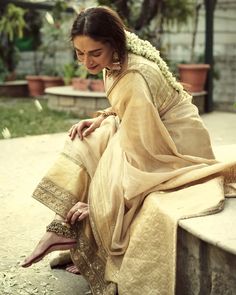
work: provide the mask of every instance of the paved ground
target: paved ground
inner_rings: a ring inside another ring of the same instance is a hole
[[[51,211],[30,197],[34,188],[56,157],[63,145],[65,133],[61,134],[46,135],[4,140],[0,140],[0,198],[1,202],[0,211],[0,224],[1,232],[0,255],[0,295],[30,295],[34,294],[43,295],[80,295],[88,293],[88,288],[86,283],[82,277],[70,274],[62,270],[51,270],[48,264],[49,259],[48,257],[36,265],[28,269],[23,269],[19,267],[19,263],[32,249],[44,232],[45,225],[49,223],[53,216]],[[215,112],[203,115],[202,117],[211,134],[213,145],[216,146],[228,144],[236,144],[236,114]]]

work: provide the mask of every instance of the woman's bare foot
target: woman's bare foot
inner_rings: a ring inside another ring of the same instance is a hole
[[[74,274],[79,275],[81,274],[79,270],[73,263],[71,258],[71,254],[69,250],[65,251],[62,251],[58,253],[54,253],[50,258],[50,267],[53,269],[63,269],[69,272]]]
[[[28,267],[35,263],[39,262],[41,260],[48,254],[53,251],[60,250],[67,250],[73,248],[76,244],[76,240],[71,238],[67,238],[62,236],[60,236],[53,232],[46,232],[45,234],[36,247],[29,257],[27,257],[21,265],[23,267]]]
[[[67,271],[74,274],[79,275],[80,275],[80,273],[79,269],[73,264],[69,265],[64,269]]]

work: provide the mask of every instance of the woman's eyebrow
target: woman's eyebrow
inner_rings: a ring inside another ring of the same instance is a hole
[[[96,49],[88,51],[88,53],[92,53],[102,50],[102,48],[97,48],[99,49]],[[76,51],[83,53],[82,52],[82,51],[75,47],[74,47]]]

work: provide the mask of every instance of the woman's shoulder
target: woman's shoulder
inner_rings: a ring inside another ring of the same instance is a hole
[[[159,85],[158,81],[160,81],[164,78],[161,71],[159,67],[155,62],[151,61],[146,58],[142,56],[131,53],[129,53],[128,58],[127,73],[130,72],[135,72],[141,75],[143,78],[151,88],[155,91],[157,90],[155,90]]]
[[[131,53],[129,53],[128,57],[128,61],[127,72],[136,72],[140,74],[146,81],[149,86],[155,91],[156,91],[158,87],[162,84],[165,79],[162,72],[157,63],[154,62],[142,56]]]
[[[153,72],[157,72],[158,73],[160,69],[156,63],[142,56],[131,53],[128,53],[128,61],[127,70],[134,70],[142,72],[140,73],[147,72],[152,72],[153,75]]]

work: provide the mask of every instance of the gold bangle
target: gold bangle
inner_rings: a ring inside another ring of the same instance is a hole
[[[116,113],[114,112],[105,112],[105,111],[101,113],[101,116],[105,118],[112,115],[115,116],[116,116]]]

